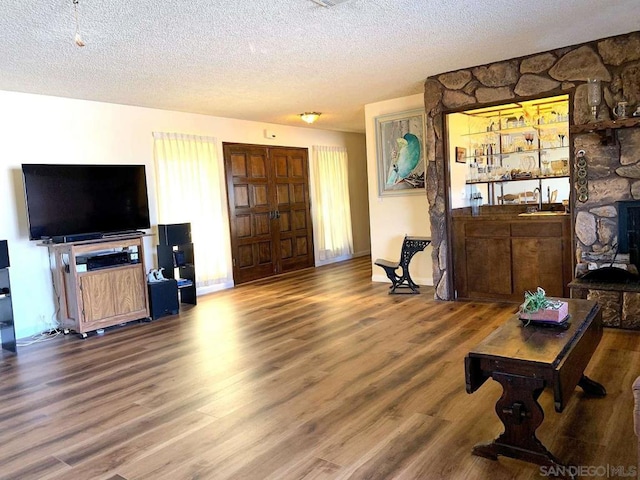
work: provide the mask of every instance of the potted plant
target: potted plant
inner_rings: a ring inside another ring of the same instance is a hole
[[[538,286],[535,292],[526,291],[524,295],[524,301],[519,310],[519,318],[523,320],[550,323],[562,323],[566,321],[568,316],[568,306],[567,302],[547,299],[545,290]]]

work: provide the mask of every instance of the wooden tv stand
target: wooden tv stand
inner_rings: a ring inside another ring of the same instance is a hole
[[[46,245],[53,258],[52,269],[54,286],[58,304],[58,319],[64,329],[72,330],[86,337],[88,332],[134,320],[148,319],[150,315],[142,235],[135,235],[88,241]],[[77,256],[110,250],[119,251],[125,250],[132,251],[137,249],[138,263],[130,263],[86,271],[78,271]]]

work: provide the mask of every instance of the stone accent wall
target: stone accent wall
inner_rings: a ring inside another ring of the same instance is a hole
[[[587,162],[587,173],[589,197],[587,201],[575,203],[575,212],[576,276],[581,276],[591,269],[615,262],[619,267],[626,268],[627,257],[616,253],[616,247],[618,243],[618,216],[615,202],[622,200],[640,200],[640,128],[617,130],[618,144],[611,146],[602,146],[599,135],[593,133],[576,135],[573,139],[574,151],[584,149]]]
[[[602,80],[604,101],[601,110],[602,119],[609,118],[610,109],[620,100],[625,99],[633,106],[640,104],[640,31],[627,34],[527,56],[441,74],[427,78],[425,82],[425,106],[427,117],[427,191],[432,240],[433,276],[437,299],[449,300],[453,298],[448,272],[449,267],[446,251],[448,247],[446,210],[444,138],[444,114],[483,106],[566,93],[570,94],[570,124],[589,123],[590,111],[586,101],[586,80],[593,77]],[[577,227],[574,235],[578,260],[587,251],[597,254],[611,248],[617,234],[617,220],[611,207],[616,200],[640,198],[640,133],[637,129],[618,133],[621,146],[603,147],[597,134],[584,134],[573,137],[572,156],[579,148],[586,151],[589,175],[589,201],[578,205],[571,199]]]

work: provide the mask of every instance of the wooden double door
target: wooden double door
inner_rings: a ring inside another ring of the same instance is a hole
[[[314,260],[312,223],[310,214],[308,154],[307,149],[223,143],[230,224],[234,283],[239,284],[258,279],[313,266]]]

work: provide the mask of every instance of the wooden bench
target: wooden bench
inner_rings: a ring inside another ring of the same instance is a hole
[[[416,294],[419,293],[419,286],[411,279],[409,271],[409,264],[414,255],[419,252],[424,250],[431,242],[431,238],[427,237],[421,237],[405,236],[403,242],[399,262],[394,262],[383,259],[376,259],[375,264],[383,268],[388,278],[391,280],[392,284],[389,288],[389,294],[398,293],[402,293],[395,290],[398,288],[409,288],[411,292],[401,292]],[[401,268],[401,275],[397,273],[398,268]]]

